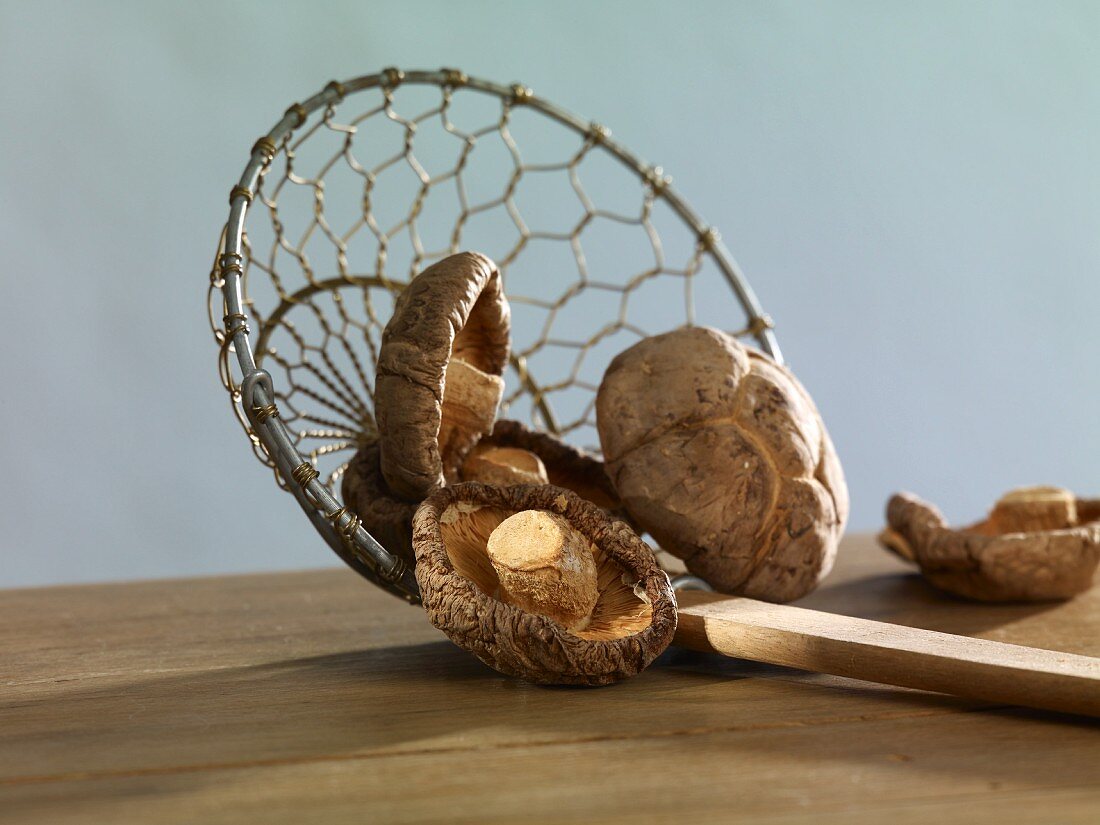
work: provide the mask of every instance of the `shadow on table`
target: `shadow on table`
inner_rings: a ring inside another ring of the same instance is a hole
[[[974,635],[1017,623],[1055,610],[1062,606],[1062,602],[1026,603],[983,603],[961,599],[934,588],[918,573],[905,572],[870,575],[827,585],[798,602],[797,606],[839,614],[871,619],[961,635]]]
[[[905,761],[909,770],[944,771],[928,724],[936,722],[954,738],[941,744],[947,754],[974,740],[974,723],[989,719],[976,703],[926,693],[902,691],[672,648],[639,678],[602,689],[540,688],[498,675],[444,640],[194,672],[57,685],[47,697],[0,706],[0,726],[12,751],[21,753],[28,775],[13,790],[29,804],[39,804],[53,793],[76,793],[87,803],[114,801],[122,789],[128,798],[191,793],[206,783],[233,782],[233,770],[336,760],[364,760],[364,769],[395,777],[405,763],[369,762],[381,756],[453,753],[455,775],[462,775],[464,753],[565,744],[572,748],[606,747],[610,755],[624,747],[648,750],[674,740],[714,757],[716,776],[758,759],[789,760],[811,768],[825,758],[860,771],[885,759]],[[1046,728],[1076,729],[1080,719],[1017,711],[999,713],[998,750],[1026,752],[1031,743]],[[985,759],[950,766],[950,770],[989,783],[1029,782],[1031,767],[1020,760]],[[55,784],[64,779],[79,780],[78,787]]]
[[[645,673],[635,679],[602,689],[537,687],[499,675],[448,642],[441,641],[200,671],[58,685],[43,697],[0,706],[0,729],[21,740],[30,764],[47,764],[34,753],[48,746],[57,774],[99,765],[107,772],[187,765],[226,764],[439,750],[564,741],[681,735],[687,733],[802,727],[907,714],[917,716],[953,713],[989,705],[933,694],[902,690],[671,648]],[[1073,720],[1042,714],[1050,724],[1068,724]]]

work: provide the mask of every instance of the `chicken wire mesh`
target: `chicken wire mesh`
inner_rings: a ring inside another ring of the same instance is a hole
[[[209,313],[223,386],[258,459],[274,471],[277,484],[294,495],[331,547],[362,575],[413,602],[418,597],[411,571],[370,536],[338,497],[339,481],[357,447],[374,437],[373,378],[380,338],[398,293],[422,268],[462,249],[479,250],[497,261],[512,310],[512,352],[500,416],[519,419],[583,448],[598,452],[594,415],[595,392],[610,358],[639,339],[686,324],[706,323],[749,338],[778,361],[781,357],[771,323],[716,233],[677,194],[660,168],[643,163],[596,123],[584,121],[516,84],[507,86],[470,78],[458,70],[412,71],[388,70],[342,83],[332,82],[319,94],[289,108],[278,124],[255,144],[243,175],[230,192],[230,213],[210,275]]]

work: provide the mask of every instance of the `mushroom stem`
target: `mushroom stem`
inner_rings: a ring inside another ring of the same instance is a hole
[[[1076,499],[1070,491],[1062,488],[1049,486],[1035,486],[1015,489],[1007,493],[996,502],[990,515],[989,522],[997,533],[1017,533],[1064,529],[1077,524]]]
[[[487,554],[501,582],[501,599],[524,610],[549,617],[571,630],[583,629],[598,601],[597,573],[592,542],[578,532],[562,516],[542,510],[524,510],[504,520],[490,535],[487,544]]]
[[[451,358],[446,369],[438,443],[445,476],[450,480],[454,479],[462,460],[470,449],[481,437],[490,433],[503,395],[504,381],[500,376],[490,374],[459,358]]]
[[[521,484],[549,484],[546,467],[540,457],[528,450],[512,447],[500,447],[489,445],[478,445],[467,457],[461,468],[462,481],[475,481],[502,486]]]

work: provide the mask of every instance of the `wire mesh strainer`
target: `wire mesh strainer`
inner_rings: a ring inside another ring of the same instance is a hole
[[[374,436],[373,378],[380,337],[398,292],[420,269],[462,248],[482,251],[498,262],[512,310],[513,346],[502,413],[588,449],[596,449],[594,394],[610,358],[642,337],[687,324],[706,323],[750,337],[775,359],[782,360],[771,323],[717,234],[677,194],[660,168],[643,163],[596,123],[584,121],[516,84],[508,86],[475,79],[455,69],[404,72],[392,68],[342,83],[330,82],[319,94],[291,106],[273,129],[255,143],[241,179],[229,192],[230,211],[211,273],[208,301],[222,384],[259,460],[273,470],[277,484],[294,495],[319,532],[343,560],[371,581],[413,602],[419,599],[413,572],[370,536],[338,496],[338,482],[356,448]],[[704,301],[697,301],[696,282],[709,271]]]

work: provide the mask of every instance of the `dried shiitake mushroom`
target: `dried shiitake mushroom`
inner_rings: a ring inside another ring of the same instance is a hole
[[[417,579],[430,621],[454,642],[500,672],[542,684],[605,685],[639,673],[670,644],[676,624],[676,608],[668,577],[658,566],[649,547],[626,524],[568,490],[550,485],[501,487],[471,482],[444,487],[431,495],[418,508],[412,525]]]
[[[1042,601],[1067,599],[1089,588],[1100,559],[1100,501],[1075,498],[1069,491],[1046,486],[1013,490],[998,501],[986,520],[953,530],[935,507],[906,492],[892,496],[887,507],[887,528],[878,539],[887,548],[919,566],[926,579],[936,587],[958,596],[985,601]]]
[[[684,560],[687,568],[719,590],[772,601],[790,601],[808,593],[830,571],[848,513],[847,487],[834,448],[812,400],[792,374],[774,361],[715,328],[691,327],[644,339],[612,359],[596,397],[597,426],[608,474],[628,513],[668,551]]]
[[[341,483],[341,495],[343,500],[360,518],[365,529],[388,550],[399,555],[410,567],[414,562],[411,527],[412,520],[417,504],[395,496],[389,489],[381,473],[379,441],[375,440],[361,447],[349,463]]]
[[[518,421],[502,420],[496,423],[490,435],[483,438],[462,467],[461,476],[463,480],[497,484],[548,483],[568,489],[609,511],[617,511],[621,504],[600,460],[559,440],[550,434],[529,429]],[[527,481],[518,477],[508,483],[486,474],[485,469],[475,458],[475,452],[497,456],[497,463],[515,462],[515,466],[533,468],[535,458],[545,474],[539,482],[529,476]],[[503,454],[496,450],[509,450]]]
[[[480,253],[465,252],[447,257],[421,272],[398,296],[391,319],[383,331],[376,374],[375,409],[380,437],[380,468],[389,489],[398,496],[415,503],[446,482],[457,480],[459,468],[468,451],[492,428],[503,390],[503,374],[509,355],[510,313],[496,265]]]

